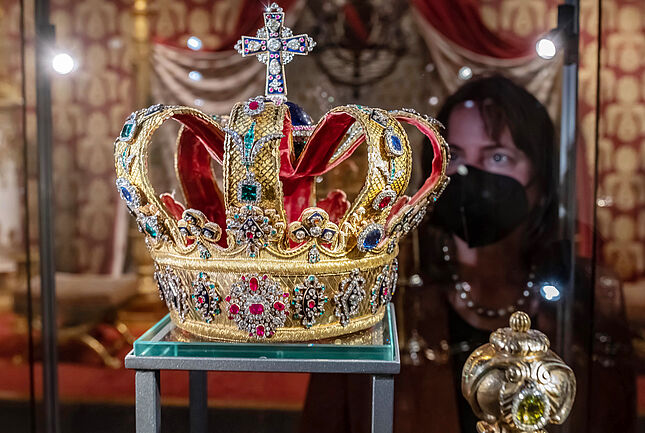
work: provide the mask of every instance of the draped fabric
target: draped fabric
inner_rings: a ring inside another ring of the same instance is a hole
[[[209,35],[209,43],[204,47],[204,51],[224,51],[231,50],[242,35],[255,35],[256,30],[264,26],[263,12],[268,4],[273,1],[243,0],[215,0],[210,2],[213,6],[212,13],[208,13],[201,17],[201,21],[212,20],[213,28]],[[189,9],[181,9],[181,5],[175,5],[176,9],[172,10],[174,17],[167,17],[166,20],[176,19],[184,22],[187,14],[191,20],[190,13],[200,9],[199,3],[204,2],[191,0],[186,2],[182,2],[183,5],[189,5]],[[179,48],[186,48],[182,43],[186,35],[167,34],[155,34],[154,42]],[[279,0],[279,6],[286,12],[292,14],[302,6],[302,0]],[[167,22],[159,19],[159,24],[168,29]],[[203,22],[196,27],[204,27]],[[289,15],[287,14],[287,22],[289,22]],[[197,19],[192,17],[193,21]]]
[[[485,42],[475,38],[472,46],[462,46],[471,38],[461,37],[457,40],[453,40],[446,36],[421,12],[414,17],[418,30],[426,44],[443,85],[449,94],[457,90],[464,82],[459,76],[459,70],[465,66],[469,67],[472,71],[473,76],[495,73],[501,73],[523,86],[532,93],[547,107],[554,118],[559,114],[558,109],[559,105],[558,92],[554,91],[557,81],[557,77],[562,64],[560,59],[546,61],[534,55],[521,57],[495,57],[477,52],[476,50],[483,51],[483,47],[502,41],[498,36],[491,36],[492,40]],[[449,24],[461,33],[468,34],[473,21],[472,17],[463,23],[454,21]],[[433,1],[415,0],[415,7]],[[498,51],[489,46],[488,52],[493,53]],[[474,25],[475,29],[482,27],[481,18],[478,25]],[[530,48],[535,53],[533,43]],[[483,32],[480,36],[486,36]]]
[[[448,2],[444,0],[410,0],[421,18],[439,32],[448,40],[478,55],[499,59],[512,59],[534,57],[534,42],[531,38],[523,39],[499,32],[493,32],[485,25],[481,18],[479,2],[474,0],[452,0]]]
[[[158,43],[152,47],[152,59],[155,78],[153,86],[153,100],[158,101],[172,101],[177,104],[189,106],[197,106],[205,112],[220,114],[228,113],[233,105],[261,92],[264,84],[264,73],[265,65],[260,63],[254,58],[243,58],[235,52],[195,52]],[[193,71],[201,80],[192,80],[188,75]]]
[[[240,7],[236,26],[227,33],[220,35],[215,49],[205,49],[194,52],[176,42],[186,39],[187,35],[175,35],[171,38],[154,38],[152,49],[152,68],[154,76],[152,84],[152,100],[191,106],[195,106],[204,111],[213,114],[227,114],[235,103],[263,93],[265,65],[257,61],[256,57],[242,57],[231,48],[242,35],[255,35],[257,29],[264,26],[263,19],[264,5],[256,0],[244,0],[244,5]],[[296,0],[279,2],[286,14],[286,25],[290,26],[297,20],[304,2]]]

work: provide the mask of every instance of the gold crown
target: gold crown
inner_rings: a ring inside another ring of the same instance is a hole
[[[254,38],[243,37],[237,46],[243,55],[257,54],[267,65],[266,94],[235,105],[226,121],[188,107],[155,105],[130,115],[115,143],[116,187],[141,229],[156,267],[155,277],[162,297],[168,304],[172,320],[182,329],[204,337],[241,341],[269,338],[280,341],[305,341],[336,336],[368,328],[380,320],[396,289],[398,240],[420,222],[429,206],[446,186],[447,146],[437,131],[437,122],[412,110],[387,111],[356,105],[338,107],[325,114],[317,125],[293,124],[299,107],[286,102],[285,64],[295,54],[306,54],[315,44],[307,35],[294,35],[283,26],[284,12],[274,4],[264,13],[265,25]],[[154,132],[169,118],[182,124],[177,140],[176,173],[184,194],[185,206],[168,194],[156,194],[148,177],[147,151]],[[334,191],[316,203],[315,178],[340,165],[361,145],[366,146],[368,171],[364,185],[351,205],[342,191]],[[405,196],[412,165],[411,148],[401,123],[411,123],[429,138],[434,150],[433,172],[413,198]],[[213,159],[222,165],[223,186],[220,190],[210,166]]]

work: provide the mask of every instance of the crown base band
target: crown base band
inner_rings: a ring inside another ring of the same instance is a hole
[[[382,306],[376,313],[353,318],[346,327],[337,322],[332,324],[320,325],[308,329],[298,328],[282,328],[271,338],[269,342],[306,342],[348,335],[370,328],[383,320],[386,306]],[[234,342],[258,342],[257,338],[251,337],[234,327],[213,327],[201,322],[188,318],[182,323],[176,313],[171,310],[170,315],[173,322],[178,328],[191,334],[205,339]]]

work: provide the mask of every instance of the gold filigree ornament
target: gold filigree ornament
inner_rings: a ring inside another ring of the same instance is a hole
[[[462,393],[469,402],[476,416],[482,420],[477,423],[477,432],[482,433],[515,433],[528,432],[545,433],[547,424],[562,424],[566,419],[574,402],[576,387],[576,380],[573,371],[553,352],[549,349],[549,340],[544,334],[537,330],[530,329],[531,320],[525,312],[515,312],[510,319],[510,327],[499,329],[491,334],[490,343],[482,346],[472,353],[465,364],[462,375]]]
[[[284,65],[296,55],[306,55],[315,45],[307,35],[293,35],[284,25],[284,12],[274,3],[264,13],[265,26],[256,37],[244,38],[238,46],[243,55],[255,55],[268,66],[266,93],[236,104],[227,117],[214,117],[192,108],[157,104],[130,115],[114,145],[117,190],[145,235],[148,248],[156,266],[156,278],[162,298],[167,302],[172,320],[179,328],[202,337],[238,341],[305,341],[336,337],[369,328],[380,321],[395,289],[399,238],[416,226],[447,183],[448,149],[434,120],[410,110],[389,111],[357,105],[335,107],[313,125],[299,107],[286,101]],[[183,195],[182,201],[169,194],[157,194],[148,175],[149,146],[156,130],[169,119],[182,124],[176,141],[175,170]],[[339,192],[317,201],[315,179],[349,159],[360,145],[366,147],[367,171],[364,185],[351,203]],[[412,169],[412,150],[402,123],[414,125],[431,140],[434,156],[432,173],[412,198],[405,195]],[[217,182],[211,168],[212,161],[222,166],[222,184]]]

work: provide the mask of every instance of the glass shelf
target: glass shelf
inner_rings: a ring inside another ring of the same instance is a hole
[[[133,353],[137,357],[178,357],[268,359],[285,359],[302,360],[307,359],[332,360],[397,361],[395,337],[396,329],[393,307],[391,303],[386,310],[383,320],[370,329],[341,337],[302,343],[245,343],[229,342],[201,339],[177,328],[167,315],[135,341]]]

